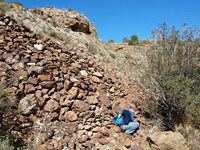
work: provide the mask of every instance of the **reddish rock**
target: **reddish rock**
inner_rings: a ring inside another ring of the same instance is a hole
[[[40,84],[42,87],[43,88],[52,88],[56,86],[56,83],[53,81],[43,81],[45,82],[41,82]]]
[[[61,71],[65,74],[67,73],[67,67],[60,67]]]
[[[81,89],[86,90],[88,87],[86,84],[82,83],[81,84]]]
[[[13,68],[4,62],[0,62],[0,71],[1,69],[6,70],[4,71],[10,70]]]
[[[59,120],[62,120],[60,121],[64,120],[64,115],[69,109],[69,107],[64,107],[66,108],[61,108],[60,115],[59,116]]]
[[[52,96],[49,97],[52,99],[54,99],[58,101],[60,100],[60,96],[59,92],[54,92]]]
[[[94,96],[88,96],[86,99],[86,100],[90,105],[93,104],[97,104],[98,102],[97,98]]]
[[[49,121],[52,121],[57,120],[59,115],[55,112],[54,112],[49,116],[49,118],[50,116]]]
[[[89,137],[87,136],[89,135],[84,135],[80,137],[76,140],[80,143],[85,143]]]
[[[48,89],[42,89],[42,92],[44,95],[48,93],[47,92],[50,90]]]
[[[99,141],[98,142],[103,145],[107,144],[109,141],[105,138],[101,138],[97,140]]]
[[[91,78],[93,82],[100,83],[101,81],[98,77],[94,76]]]
[[[74,121],[75,121],[79,118],[78,117],[76,113],[72,111],[69,111],[65,113],[64,117],[65,121],[71,121],[69,122]]]
[[[120,133],[121,132],[121,128],[118,126],[114,126],[114,130],[116,133]]]
[[[8,37],[5,37],[5,40],[12,42],[12,38]]]
[[[69,80],[65,80],[64,85],[64,87],[67,91],[70,87],[71,89],[72,84]]]
[[[95,134],[95,138],[97,138],[98,139],[103,137],[103,134],[102,134],[98,132],[98,133]]]
[[[68,107],[72,105],[72,102],[70,100],[66,99],[65,101],[61,103],[61,107]]]
[[[75,139],[73,138],[72,137],[68,143],[68,148],[71,150],[73,150],[75,147]]]
[[[89,106],[88,104],[84,102],[79,100],[75,100],[72,106],[72,109],[76,111],[83,112],[88,110]]]
[[[109,136],[109,131],[107,130],[102,130],[101,133],[105,136]]]
[[[77,87],[72,87],[71,90],[68,91],[68,97],[71,99],[75,99],[77,97],[79,90]]]
[[[28,82],[29,83],[35,85],[37,85],[37,79],[34,77],[29,77]]]
[[[50,112],[58,111],[60,109],[59,105],[57,101],[50,99],[52,100],[47,101],[47,102],[44,107],[44,110]]]
[[[38,90],[35,92],[36,97],[39,97],[37,98],[42,97],[43,93],[42,95],[42,91]]]
[[[110,101],[108,96],[102,95],[100,95],[99,99],[102,103],[104,105],[107,107],[110,107],[111,105],[111,101]]]
[[[64,86],[62,82],[58,83],[57,84],[57,90],[59,90],[63,88],[64,88]]]
[[[35,87],[31,84],[27,84],[29,85],[25,85],[25,93],[29,93],[28,94],[36,92],[35,91]]]
[[[22,63],[16,63],[12,65],[12,68],[15,70],[20,70],[24,68],[24,64]]]
[[[44,97],[38,97],[38,103],[40,107],[43,107],[46,101],[46,98]]]
[[[130,139],[126,139],[128,140],[124,140],[122,143],[122,145],[126,147],[126,148],[130,148],[131,147],[131,143]]]
[[[41,81],[50,81],[51,79],[51,75],[46,75],[42,74],[44,75],[38,75],[38,79]]]

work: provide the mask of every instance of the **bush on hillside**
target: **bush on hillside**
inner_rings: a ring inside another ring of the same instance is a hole
[[[114,43],[114,39],[113,41],[112,39],[107,42],[109,43]]]
[[[137,35],[132,35],[131,38],[132,39],[128,41],[128,44],[131,45],[137,45],[139,42],[139,37],[138,39]]]
[[[23,7],[22,3],[18,2],[10,2],[11,4],[15,4]]]
[[[128,43],[129,39],[126,37],[124,37],[122,41],[124,42],[122,43]]]
[[[192,28],[188,28],[186,23],[185,25],[184,23],[182,32],[177,30],[173,27],[168,29],[165,23],[159,26],[159,29],[152,31],[152,33],[154,40],[154,45],[146,52],[147,64],[145,68],[145,74],[143,74],[142,80],[148,89],[151,99],[147,104],[148,104],[146,108],[152,115],[158,118],[162,118],[164,124],[167,129],[175,129],[175,124],[190,122],[194,127],[200,128],[200,62],[199,60],[200,56],[199,45],[200,41],[199,40],[200,36],[199,31],[195,26]]]
[[[3,12],[4,13],[9,10],[13,8],[13,5],[11,3],[2,1],[0,3],[0,12]]]
[[[151,41],[146,39],[139,41],[139,45],[142,45],[151,44]]]
[[[41,13],[41,9],[37,7],[33,7],[32,10],[33,13],[38,14],[40,15]]]

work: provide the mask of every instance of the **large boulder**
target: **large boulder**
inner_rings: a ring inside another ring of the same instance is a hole
[[[186,144],[186,140],[184,138],[181,134],[177,132],[173,132],[169,131],[170,132],[155,132],[151,134],[148,135],[147,138],[150,143],[150,145],[151,145],[155,148],[165,150],[189,150],[189,149]]]
[[[36,109],[37,105],[37,99],[35,95],[34,94],[30,94],[28,95],[22,99],[20,101],[18,107],[18,111],[23,114],[26,115],[30,114]]]
[[[63,28],[68,28],[72,30],[72,31],[81,32],[88,34],[93,37],[98,38],[97,32],[93,23],[90,23],[88,19],[83,15],[77,12],[70,9],[61,11],[57,9],[49,7],[48,7],[40,9],[42,14],[49,19],[46,19],[50,22],[55,24],[55,23],[59,26]],[[56,19],[56,23],[55,21]]]

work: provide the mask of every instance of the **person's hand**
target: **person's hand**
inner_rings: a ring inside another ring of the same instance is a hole
[[[140,118],[137,118],[133,121],[136,122],[140,122]]]

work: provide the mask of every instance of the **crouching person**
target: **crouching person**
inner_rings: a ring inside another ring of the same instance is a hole
[[[114,120],[115,124],[119,125],[121,129],[125,131],[127,133],[131,134],[135,132],[139,127],[139,119],[135,119],[133,115],[133,113],[136,111],[133,109],[126,109],[128,110],[123,110],[123,112],[121,113],[117,113],[119,114],[114,116]]]

